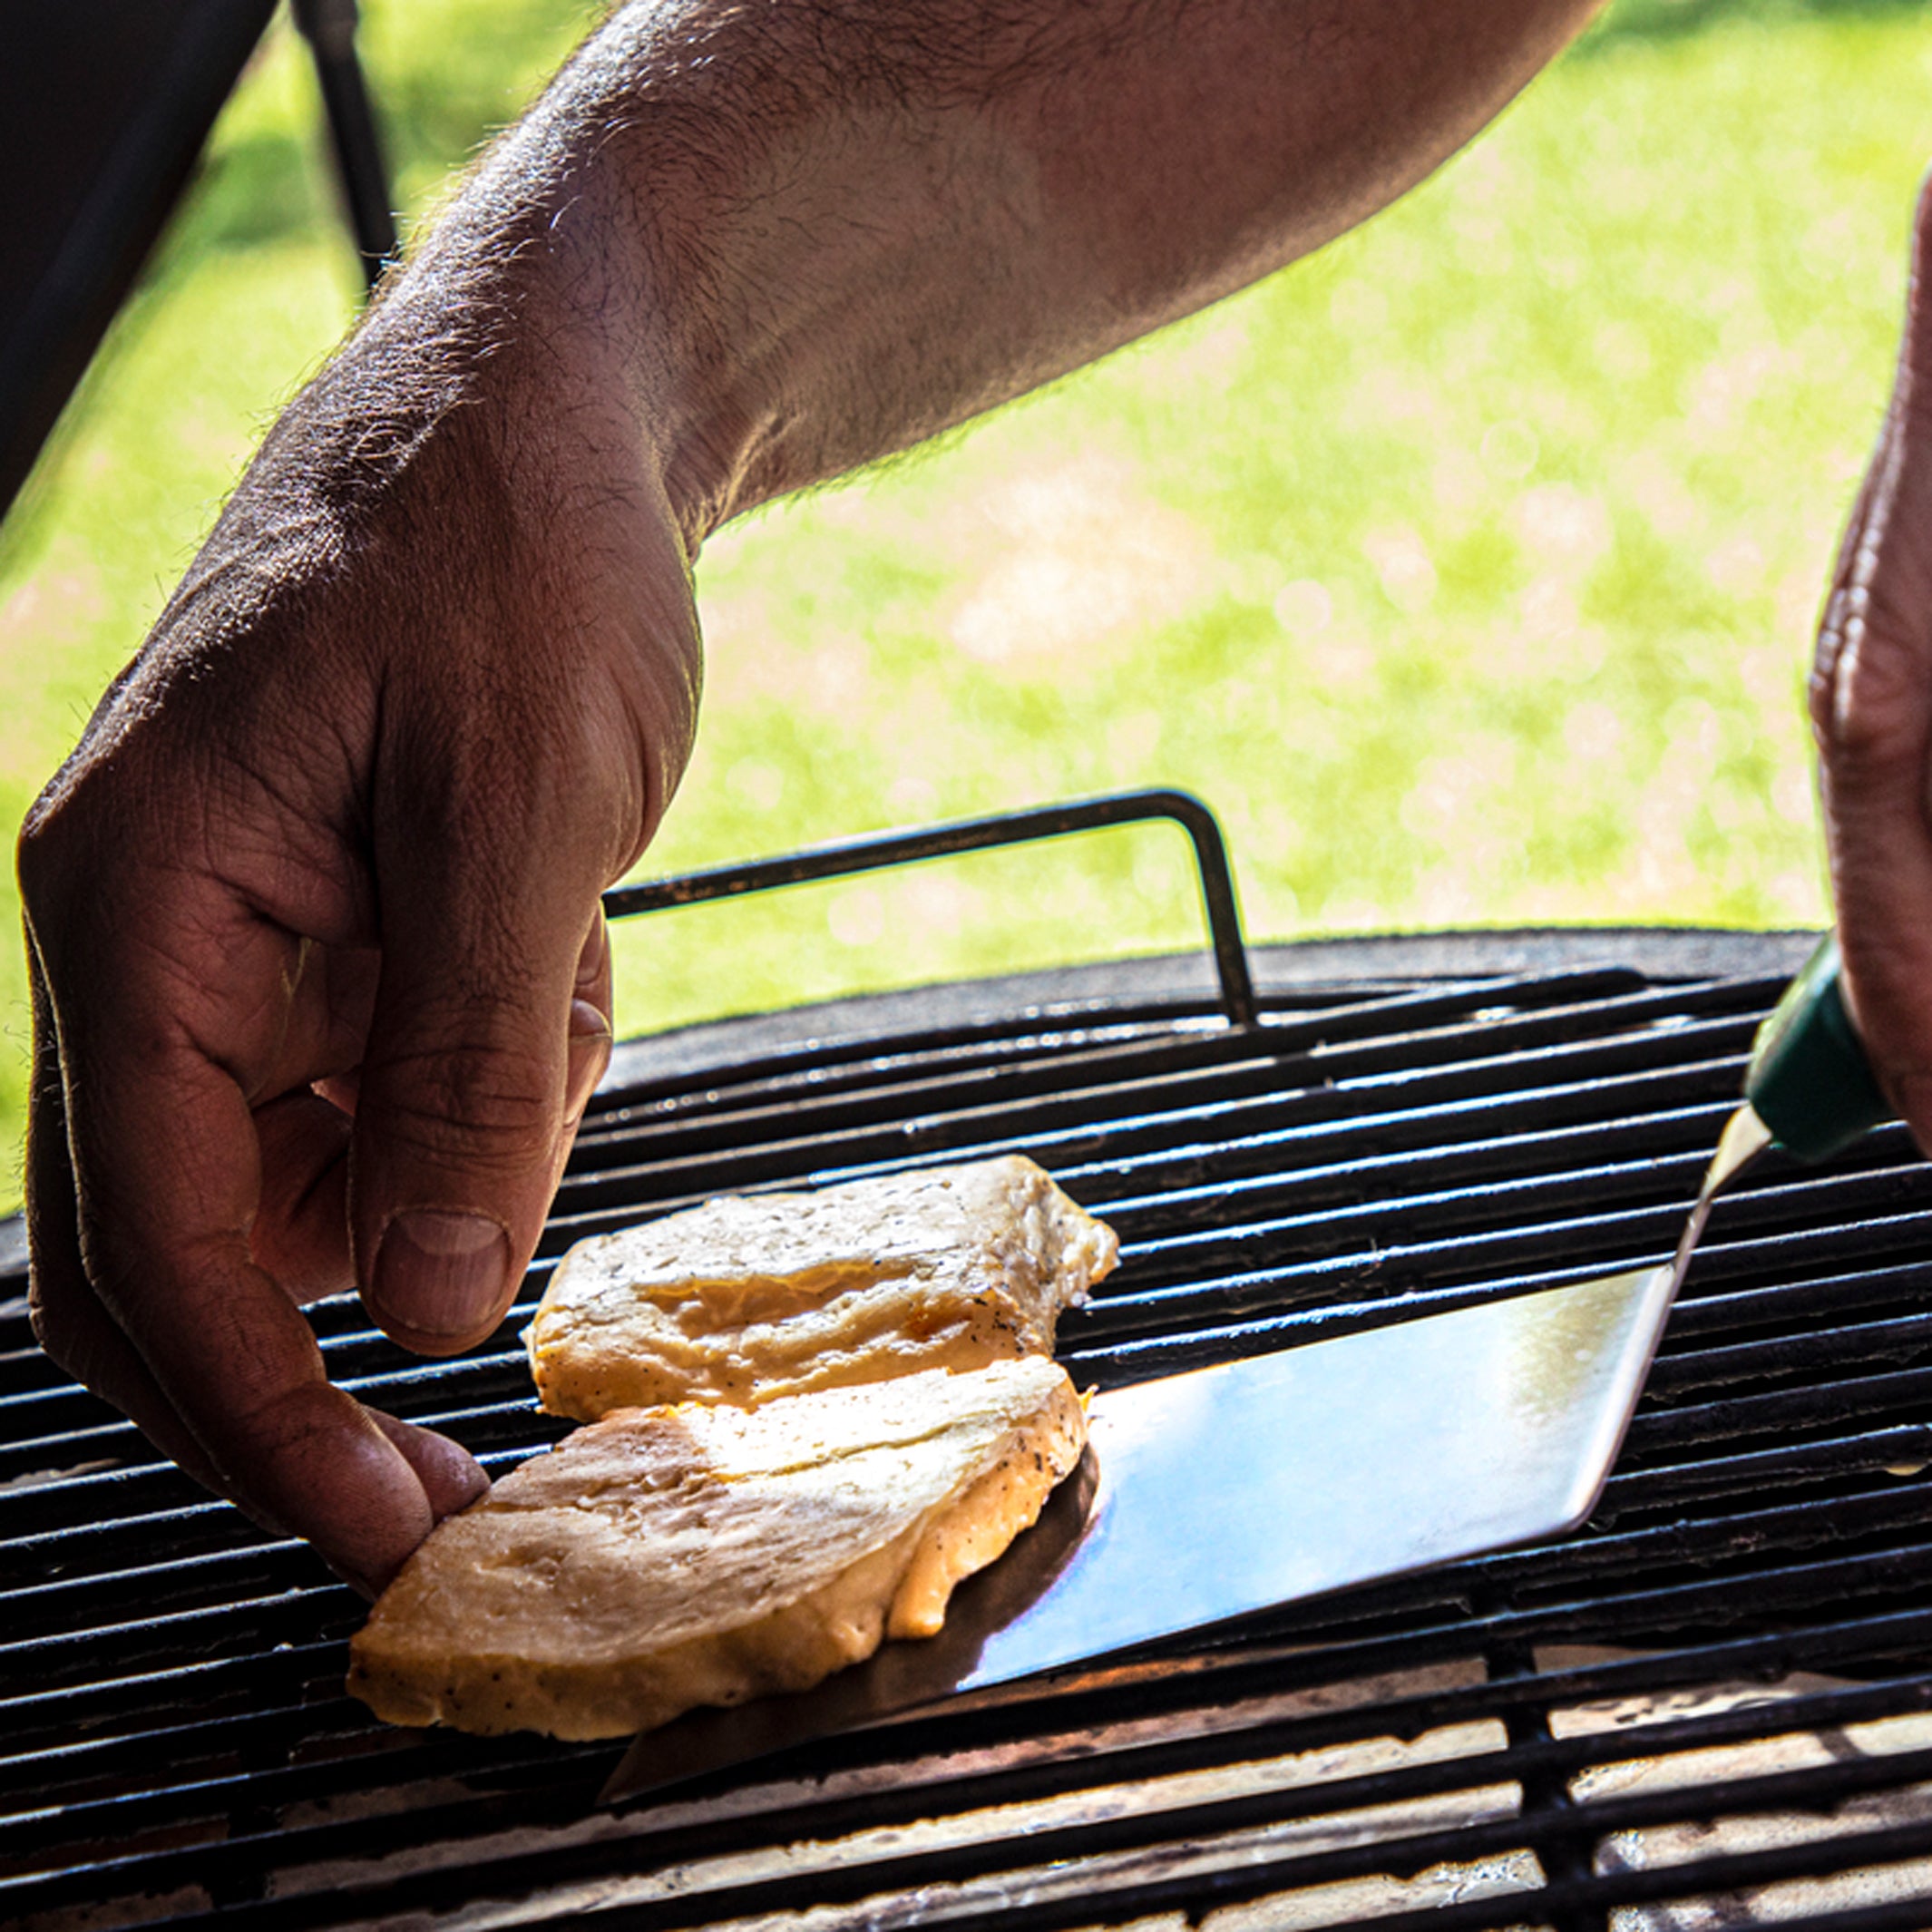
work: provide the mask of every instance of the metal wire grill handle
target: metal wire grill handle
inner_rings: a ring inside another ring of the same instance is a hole
[[[602,903],[609,920],[903,865],[952,854],[989,849],[1162,818],[1180,825],[1191,841],[1224,1013],[1232,1027],[1245,1029],[1257,1024],[1256,1008],[1225,841],[1215,815],[1201,799],[1179,790],[1152,787],[935,825],[910,832],[873,834],[820,845],[782,857],[709,869],[607,891]]]

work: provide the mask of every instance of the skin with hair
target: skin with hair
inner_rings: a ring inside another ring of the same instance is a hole
[[[1920,190],[1905,331],[1889,406],[1839,554],[1820,624],[1810,693],[1846,996],[1886,1094],[1923,1148],[1932,1149],[1932,295],[1925,279],[1932,265],[1932,179]]]
[[[610,1039],[610,961],[597,897],[649,844],[690,753],[701,678],[690,573],[708,533],[753,506],[907,446],[1272,272],[1391,201],[1478,132],[1582,25],[1590,0],[668,0],[620,8],[476,170],[351,338],[274,428],[173,599],[28,819],[19,848],[36,1028],[27,1176],[34,1318],[47,1350],[200,1478],[373,1591],[484,1478],[454,1444],[365,1410],[329,1383],[299,1302],[354,1286],[386,1332],[424,1353],[454,1353],[487,1337],[511,1301]],[[1824,733],[1839,857],[1890,838],[1922,861],[1917,899],[1901,871],[1848,900],[1886,931],[1932,893],[1924,792],[1925,583],[1907,571],[1917,403],[1892,438],[1899,483],[1867,498],[1882,530],[1860,612],[1884,611],[1899,668],[1878,681],[1872,643],[1839,657],[1850,727]],[[1895,1035],[1872,952],[1847,942],[1853,988],[1887,1068]]]

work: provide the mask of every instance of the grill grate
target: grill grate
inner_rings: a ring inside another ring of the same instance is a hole
[[[1820,1175],[1768,1158],[1717,1209],[1603,1508],[1582,1536],[1253,1618],[1237,1628],[798,1751],[612,1813],[594,1802],[620,1748],[391,1732],[339,1693],[357,1602],[298,1546],[271,1542],[200,1493],[32,1350],[20,1269],[0,1276],[0,1919],[34,1926],[522,1924],[578,1913],[626,1927],[822,1922],[1088,1927],[1173,1913],[1221,1927],[1684,1927],[1769,1922],[1820,1932],[1932,1926],[1932,1173],[1888,1129]],[[726,1188],[772,1187],[1009,1148],[1032,1153],[1123,1233],[1125,1264],[1062,1337],[1075,1378],[1105,1385],[1663,1258],[1736,1090],[1751,1033],[1800,956],[1790,940],[1645,941],[1646,971],[1576,962],[1592,943],[1469,939],[1410,971],[1401,945],[1258,953],[1259,1023],[1230,1027],[1196,962],[1146,962],[777,1016],[627,1048],[586,1129],[520,1306],[492,1345],[458,1363],[419,1363],[369,1330],[350,1298],[314,1311],[332,1373],[395,1412],[448,1430],[500,1471],[562,1431],[533,1410],[516,1332],[570,1239]]]

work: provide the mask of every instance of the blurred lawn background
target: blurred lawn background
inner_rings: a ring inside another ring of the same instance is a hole
[[[1481,141],[1386,216],[1267,284],[907,461],[751,520],[715,542],[699,574],[711,662],[700,750],[645,873],[680,870],[879,828],[1155,782],[1199,790],[1229,829],[1251,936],[1542,922],[1802,924],[1825,912],[1800,697],[1818,595],[1889,379],[1914,185],[1932,145],[1932,34],[1918,5],[1623,1]],[[299,44],[279,27],[223,118],[201,179],[0,540],[0,809],[10,833],[150,620],[275,409],[342,333],[357,298]],[[665,916],[620,937],[619,1026],[629,1032],[852,990],[1193,944],[1199,922],[1178,834],[1156,828]],[[420,213],[484,132],[512,118],[598,11],[578,0],[365,0],[364,48],[406,206]],[[28,1019],[16,949],[0,952],[0,1209],[16,1202]],[[18,930],[10,874],[0,918]]]

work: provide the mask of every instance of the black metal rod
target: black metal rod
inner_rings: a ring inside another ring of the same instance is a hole
[[[346,211],[367,288],[373,290],[388,261],[399,252],[391,190],[372,104],[354,42],[358,15],[356,0],[292,0],[293,18],[312,51]]]
[[[872,835],[813,847],[790,855],[703,871],[609,891],[602,902],[610,919],[922,862],[929,859],[1157,819],[1177,823],[1192,841],[1225,1013],[1234,1027],[1252,1028],[1258,1020],[1230,864],[1218,822],[1202,800],[1176,789],[1147,789],[931,826],[918,831]]]

